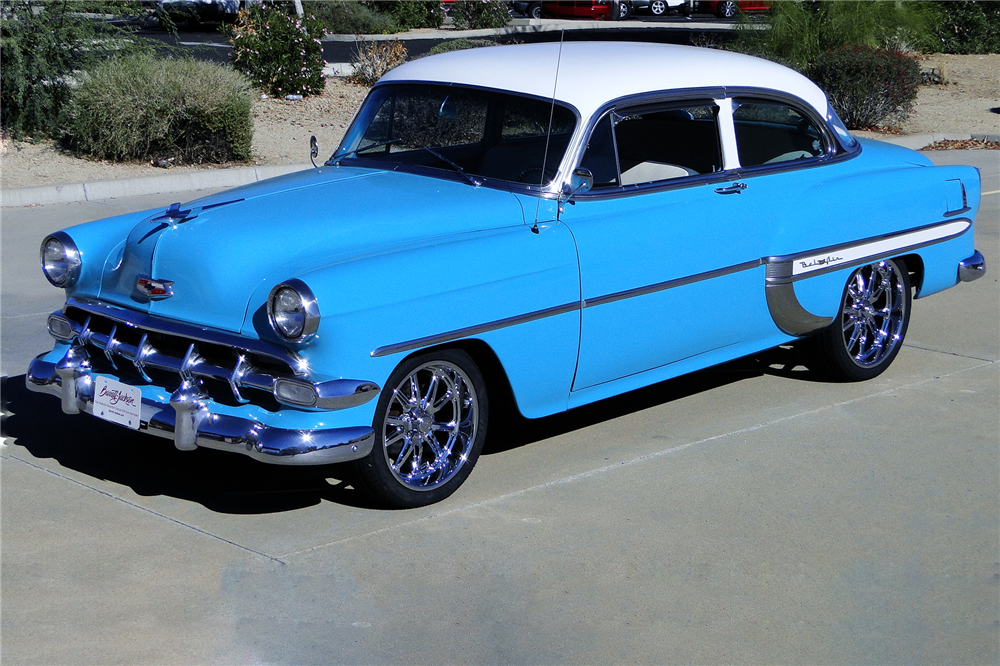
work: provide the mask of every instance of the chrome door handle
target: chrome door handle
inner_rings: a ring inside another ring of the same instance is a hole
[[[714,191],[719,194],[739,194],[748,187],[746,183],[740,182],[736,182],[729,186],[715,189]]]

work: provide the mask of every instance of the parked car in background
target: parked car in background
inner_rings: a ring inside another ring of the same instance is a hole
[[[653,15],[660,16],[665,14],[671,10],[681,10],[688,0],[652,0],[648,4],[648,9]]]
[[[566,42],[482,48],[421,58],[391,70],[372,89],[332,157],[323,166],[158,209],[123,215],[54,232],[41,241],[44,277],[66,292],[65,306],[47,319],[55,347],[29,362],[27,387],[59,397],[66,414],[87,413],[134,430],[169,438],[181,451],[208,447],[279,465],[350,463],[353,483],[390,507],[412,507],[443,500],[466,480],[479,458],[497,404],[510,404],[528,419],[541,418],[800,339],[811,350],[813,375],[854,382],[884,373],[902,348],[914,300],[983,276],[986,263],[972,242],[981,184],[976,168],[934,165],[922,154],[884,143],[856,139],[846,130],[821,90],[804,76],[775,63],[727,51],[655,44]]]
[[[243,3],[239,0],[158,0],[155,10],[158,16],[162,18],[166,16],[174,23],[184,23],[195,24],[205,21],[234,21]]]
[[[539,19],[543,17],[542,8],[542,2],[539,0],[511,0],[509,4],[512,10],[517,13],[533,19]]]
[[[720,18],[734,18],[739,12],[748,13],[754,13],[768,11],[771,7],[773,0],[696,0],[694,8],[695,12],[711,13]]]
[[[636,10],[649,8],[650,0],[547,0],[542,3],[542,15],[546,17],[570,19],[577,18],[595,20],[625,20]]]

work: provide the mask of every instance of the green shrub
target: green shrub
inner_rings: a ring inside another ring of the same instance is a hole
[[[14,139],[41,138],[57,135],[79,70],[88,68],[110,57],[152,51],[151,42],[134,36],[134,30],[91,18],[98,14],[120,14],[139,11],[138,2],[32,2],[28,0],[4,0],[0,5],[0,39],[3,63],[0,69],[0,124]]]
[[[396,40],[386,41],[360,42],[356,51],[353,62],[354,71],[348,78],[350,82],[368,86],[372,86],[387,72],[406,61],[407,53],[406,49],[400,41]]]
[[[494,41],[487,39],[478,39],[458,38],[460,39],[451,40],[437,44],[431,48],[429,54],[434,55],[453,51],[466,50],[474,48],[487,47],[495,45]]]
[[[877,0],[831,0],[820,2],[810,2],[806,0],[784,0],[773,3],[771,11],[763,17],[764,30],[760,19],[744,17],[737,23],[736,38],[732,47],[740,51],[772,59],[803,71],[826,51],[849,46],[861,46],[906,51],[928,47],[933,44],[932,26],[938,10],[929,2],[893,2]]]
[[[314,15],[325,30],[332,34],[390,34],[399,32],[403,30],[389,17],[372,9],[368,4],[354,0],[327,0],[315,1],[303,3],[305,13]]]
[[[417,28],[438,28],[443,24],[445,17],[440,0],[370,0],[366,4],[377,12],[387,15],[403,31]]]
[[[452,4],[451,13],[455,28],[460,30],[473,29],[494,29],[501,28],[507,25],[510,19],[510,15],[507,3],[502,0],[457,0]]]
[[[287,5],[258,3],[250,5],[239,12],[237,21],[231,32],[233,66],[248,77],[253,84],[273,96],[282,97],[291,94],[307,96],[321,94],[325,87],[321,38],[325,32],[313,16],[295,17]]]
[[[941,9],[934,28],[934,35],[936,39],[935,49],[946,53],[969,54],[1000,53],[1000,2],[975,2],[967,0],[934,3]]]
[[[244,161],[250,159],[253,128],[252,115],[252,89],[245,77],[225,66],[194,60],[170,60],[139,57],[115,59],[90,71],[72,95],[67,136],[72,149],[95,158],[119,161],[157,157],[170,158],[185,163]]]
[[[851,46],[826,52],[815,60],[808,73],[817,84],[825,90],[831,103],[848,128],[855,129],[896,125],[909,115],[921,78],[919,66],[916,59],[899,52],[860,46]]]

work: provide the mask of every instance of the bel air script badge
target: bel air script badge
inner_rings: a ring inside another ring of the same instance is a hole
[[[175,281],[159,280],[155,280],[147,276],[140,275],[137,280],[136,287],[139,292],[154,300],[165,299],[173,296],[172,286]]]

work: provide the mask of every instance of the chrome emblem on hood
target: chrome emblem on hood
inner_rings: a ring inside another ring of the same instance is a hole
[[[136,284],[136,289],[141,293],[153,300],[165,299],[174,295],[172,289],[174,281],[160,280],[156,280],[144,275],[139,275]]]

